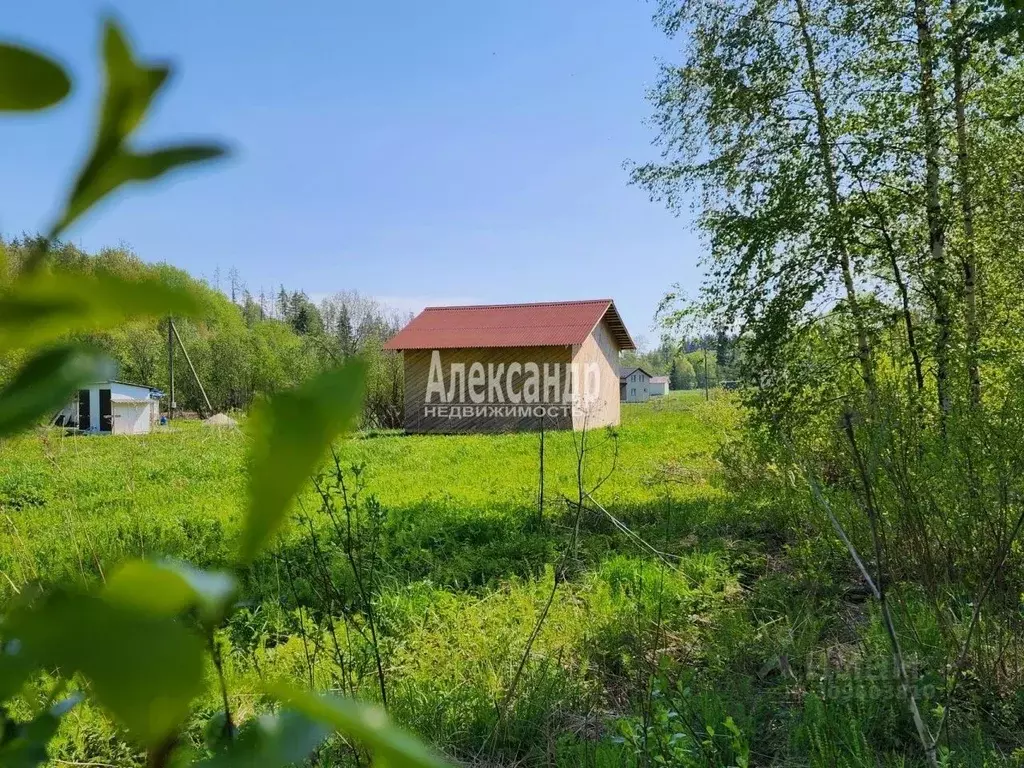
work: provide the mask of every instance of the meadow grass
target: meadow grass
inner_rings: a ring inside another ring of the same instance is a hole
[[[374,597],[394,716],[455,755],[483,748],[508,756],[550,751],[575,718],[626,706],[642,661],[638,652],[656,612],[665,611],[664,627],[694,644],[705,629],[690,618],[735,597],[738,582],[720,548],[684,540],[680,532],[696,519],[723,515],[724,493],[714,485],[715,449],[735,422],[735,407],[722,398],[707,404],[694,392],[624,407],[621,428],[589,432],[584,475],[588,489],[607,476],[594,498],[642,536],[655,531],[666,551],[689,553],[671,570],[599,515],[580,520],[572,578],[554,592],[539,632],[528,640],[554,588],[554,567],[564,556],[571,499],[576,498],[578,434],[551,431],[545,435],[544,509],[538,509],[540,435],[408,436],[398,433],[358,433],[335,446],[345,471],[357,470],[361,497],[375,497],[387,516],[378,591]],[[74,437],[45,429],[0,445],[0,512],[7,534],[0,542],[0,570],[7,597],[30,582],[96,581],[127,557],[174,557],[212,568],[227,564],[245,505],[245,432],[181,422],[143,437]],[[306,529],[294,523],[282,535],[276,551],[244,574],[245,605],[222,633],[232,691],[243,714],[266,676],[283,676],[337,689],[339,673],[327,653]],[[101,715],[83,708],[60,741],[64,759],[136,758]],[[326,526],[312,487],[300,497],[295,512]],[[343,623],[339,630],[354,658],[369,659],[364,637]],[[377,697],[371,675],[353,674],[358,694]],[[516,695],[501,715],[495,706],[518,673]],[[287,563],[289,583],[282,582],[281,563]],[[517,673],[529,641],[528,663]]]
[[[337,459],[357,497],[358,525],[377,520],[371,552],[361,532],[355,557],[361,573],[373,572],[370,601],[390,713],[455,760],[478,765],[919,765],[909,718],[882,670],[864,687],[864,660],[885,657],[878,618],[870,608],[843,602],[850,567],[824,539],[804,536],[782,509],[738,497],[723,487],[717,451],[738,425],[739,409],[729,397],[684,393],[624,408],[621,428],[589,432],[584,485],[589,488],[608,476],[593,497],[617,522],[590,504],[582,514],[575,508],[578,434],[546,434],[544,510],[539,512],[539,434],[442,437],[363,432],[337,443]],[[0,588],[7,599],[30,582],[95,582],[126,557],[172,557],[215,568],[230,564],[246,495],[244,432],[181,422],[146,437],[67,437],[48,429],[0,444]],[[343,530],[334,529],[313,486],[304,491],[274,549],[241,574],[243,590],[238,608],[218,634],[233,715],[241,721],[266,707],[263,684],[272,678],[380,701],[381,697],[366,604],[360,601]],[[66,720],[56,741],[57,759],[72,763],[143,765],[143,756],[96,707],[82,705]],[[184,746],[203,751],[202,725],[221,705],[212,667],[207,694],[198,704]],[[960,744],[969,761],[1003,764],[977,729],[965,729]],[[320,752],[321,765],[354,765],[355,753],[340,740]],[[907,634],[907,653],[935,665],[924,631]],[[44,675],[29,691],[27,701],[45,699],[51,683]],[[823,655],[839,664],[816,669],[805,662]]]
[[[146,436],[67,436],[58,430],[45,430],[0,443],[0,521],[7,535],[0,541],[0,595],[30,580],[90,579],[127,557],[177,557],[208,568],[226,564],[245,508],[245,436],[242,430],[211,429],[196,422],[181,421]],[[519,525],[537,505],[539,435],[408,436],[398,433],[366,433],[341,441],[336,448],[345,467],[363,464],[364,493],[376,496],[396,522],[397,536],[411,528],[428,538],[427,530],[442,525],[458,539],[458,531],[483,546],[513,520]],[[597,495],[603,504],[642,515],[669,500],[701,507],[722,497],[712,485],[713,452],[734,419],[734,410],[723,402],[704,404],[695,393],[681,393],[664,401],[623,407],[623,426],[617,430],[618,456],[614,472]],[[571,432],[549,432],[545,437],[545,505],[560,510],[563,495],[576,496],[576,451]],[[613,445],[604,430],[589,433],[591,449],[586,476],[593,478],[611,470]],[[312,487],[299,499],[302,509],[319,505]],[[686,482],[664,482],[665,472],[686,472]]]

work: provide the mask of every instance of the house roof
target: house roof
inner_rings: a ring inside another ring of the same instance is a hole
[[[113,379],[109,379],[101,381],[93,382],[90,386],[94,386],[102,384],[118,384],[145,389],[152,391],[159,391],[158,388],[148,385]]]
[[[651,382],[660,384],[669,382],[669,376],[651,376]]]
[[[607,324],[620,349],[632,350],[636,348],[611,299],[494,305],[427,307],[383,346],[388,350],[568,346],[581,344],[603,319]]]
[[[619,376],[620,379],[625,379],[631,374],[636,371],[641,371],[650,378],[655,378],[649,372],[641,367],[634,366],[620,369]]]
[[[148,399],[134,398],[129,396],[117,394],[116,393],[111,395],[111,402],[115,403],[134,404],[147,404],[151,401]]]
[[[149,385],[141,384],[119,380],[111,379],[103,381],[90,383],[89,387],[94,387],[112,384],[118,384],[135,388],[148,390],[151,398],[158,399],[164,397],[164,392],[157,388]]]

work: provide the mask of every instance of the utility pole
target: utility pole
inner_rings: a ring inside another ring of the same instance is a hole
[[[174,415],[175,401],[174,374],[174,333],[172,316],[168,315],[168,355],[169,377],[169,394],[170,400],[168,410],[168,420],[172,420]]]
[[[207,408],[207,416],[212,416],[214,412],[211,405],[204,388],[193,365],[187,350],[183,343],[172,321],[170,327],[173,334],[182,350],[190,370],[203,398]]]

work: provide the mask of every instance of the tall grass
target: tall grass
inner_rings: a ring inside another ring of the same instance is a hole
[[[380,657],[390,713],[458,761],[489,765],[917,765],[913,732],[884,665],[884,636],[875,611],[850,586],[856,578],[833,542],[795,526],[783,492],[770,498],[726,489],[720,451],[739,420],[733,402],[687,394],[624,408],[615,472],[594,496],[604,511],[590,505],[577,521],[571,502],[576,490],[576,454],[571,433],[547,434],[544,520],[537,521],[538,435],[427,437],[368,432],[337,446],[339,465],[361,485],[357,516],[371,498],[382,530],[372,552],[375,573],[369,590],[377,641],[368,633],[367,612],[341,539],[330,539],[331,524],[312,485],[276,546],[244,574],[244,604],[218,632],[233,711],[241,721],[260,709],[260,681],[281,678],[380,700],[375,658]],[[214,568],[228,560],[241,512],[245,434],[180,423],[168,430],[137,438],[64,437],[45,431],[0,446],[0,513],[8,535],[0,538],[0,584],[8,595],[33,580],[100,579],[112,563],[127,556],[179,557]],[[132,766],[141,761],[100,712],[85,707],[60,731],[58,759]],[[980,727],[957,725],[955,764],[1008,764],[1013,747],[1006,735],[1021,719],[1010,707]],[[923,606],[907,646],[923,691],[931,684],[932,657]],[[587,463],[596,478],[607,470],[612,442],[595,432]],[[320,752],[321,765],[353,765],[358,753],[339,741]],[[213,685],[189,738],[202,741],[199,723],[221,706]]]

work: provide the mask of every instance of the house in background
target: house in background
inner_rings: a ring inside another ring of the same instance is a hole
[[[650,396],[650,386],[652,375],[641,367],[622,369],[620,376],[620,401],[625,402],[635,403],[642,402],[647,402]]]
[[[80,390],[77,397],[56,415],[53,422],[57,426],[67,427],[90,433],[117,434],[144,434],[150,432],[153,424],[159,417],[159,400],[164,394],[153,387],[112,380],[92,384]]]
[[[383,346],[385,350],[402,351],[405,383],[404,430],[413,433],[487,433],[552,429],[586,429],[620,424],[618,365],[620,351],[636,348],[611,299],[495,305],[428,307]],[[566,397],[571,387],[580,397]]]
[[[670,388],[668,376],[652,376],[650,382],[650,396],[661,396],[667,394]]]

